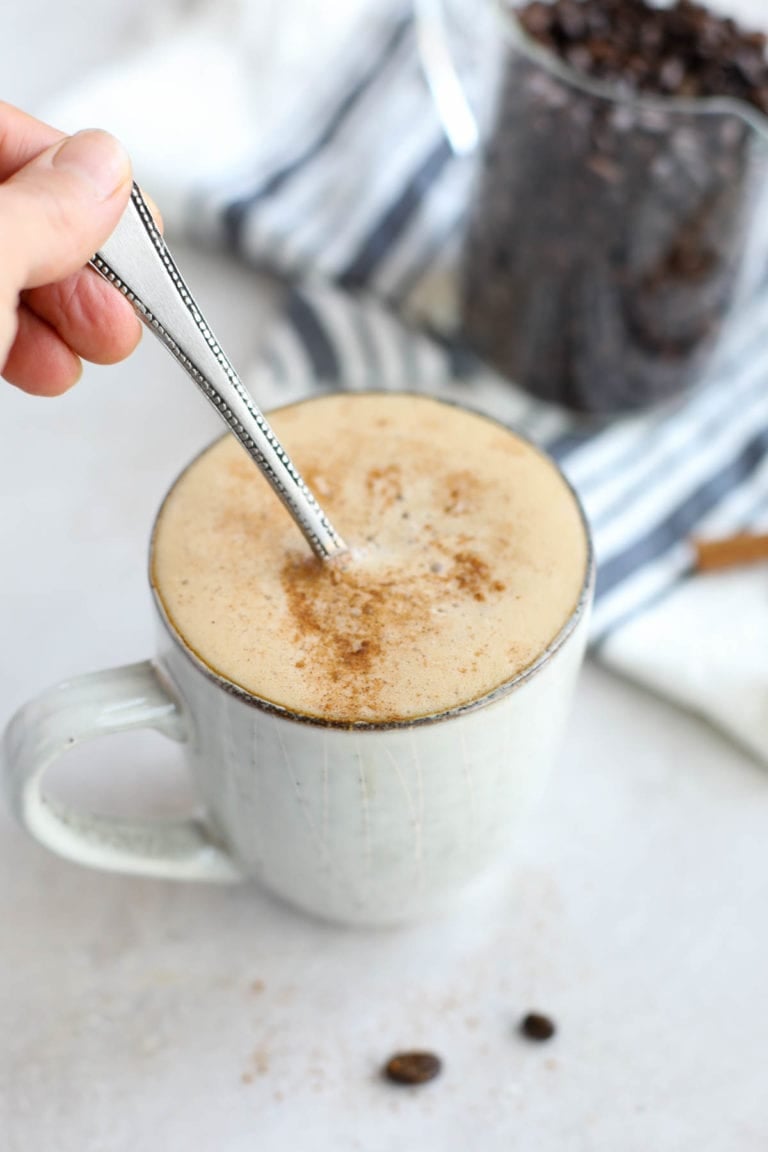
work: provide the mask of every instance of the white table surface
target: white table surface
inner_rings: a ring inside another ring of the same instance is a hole
[[[456,919],[398,932],[347,932],[312,923],[250,888],[220,890],[90,873],[47,855],[0,813],[0,1150],[66,1152],[354,1150],[597,1152],[763,1152],[768,1146],[768,789],[764,771],[698,722],[592,667],[586,667],[563,752],[547,795],[517,847],[514,874]],[[0,722],[32,694],[70,674],[142,658],[153,648],[144,554],[154,511],[171,478],[216,431],[215,417],[159,345],[147,338],[128,363],[112,369],[88,368],[78,388],[60,401],[35,400],[0,386]],[[128,5],[28,0],[0,16],[0,92],[18,103],[32,103],[68,79],[96,50],[112,51],[130,25]],[[116,812],[170,814],[183,810],[190,796],[177,750],[160,737],[133,733],[70,754],[55,782],[62,792]],[[181,264],[236,363],[250,356],[265,312],[265,293],[251,275],[209,255],[179,249]],[[381,1061],[401,1046],[426,1046],[445,1058],[444,1075],[421,1090],[397,1090],[376,1076]],[[560,1032],[549,1045],[531,1046],[514,1033],[520,1015],[535,1006],[554,1015]]]

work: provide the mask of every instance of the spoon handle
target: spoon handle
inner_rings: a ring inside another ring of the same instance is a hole
[[[344,550],[345,546],[299,474],[262,413],[257,408],[213,334],[179,272],[138,188],[134,183],[131,199],[114,232],[90,261],[93,267],[128,298],[142,321],[166,347],[203,392],[261,470],[294,519],[317,556],[325,560]]]

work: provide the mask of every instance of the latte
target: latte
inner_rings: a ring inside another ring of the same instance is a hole
[[[441,713],[483,697],[530,667],[559,633],[577,606],[585,579],[588,545],[578,503],[554,464],[530,444],[489,419],[432,399],[411,394],[343,394],[323,396],[276,411],[269,418],[276,432],[350,549],[345,555],[325,564],[313,556],[296,526],[235,439],[228,436],[212,445],[184,472],[167,497],[156,526],[152,562],[153,584],[174,629],[207,666],[248,693],[303,715],[344,722],[390,722]]]

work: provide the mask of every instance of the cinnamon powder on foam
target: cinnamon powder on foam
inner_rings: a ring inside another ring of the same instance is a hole
[[[440,712],[485,695],[532,663],[562,628],[580,598],[588,546],[575,499],[549,460],[495,423],[424,397],[379,394],[327,396],[273,413],[271,422],[313,491],[349,545],[349,553],[329,563],[315,559],[284,509],[233,437],[218,441],[182,475],[163,506],[155,539],[152,578],[172,622],[193,650],[220,674],[254,694],[302,713],[340,721],[389,721]]]

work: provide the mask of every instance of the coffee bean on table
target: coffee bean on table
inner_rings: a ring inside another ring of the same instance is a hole
[[[442,1062],[439,1057],[428,1051],[413,1050],[396,1053],[388,1060],[383,1069],[384,1076],[392,1082],[405,1085],[418,1085],[429,1081],[438,1076],[442,1068]]]
[[[556,1025],[548,1016],[538,1012],[530,1012],[524,1016],[520,1023],[520,1032],[529,1039],[540,1042],[547,1041],[555,1035]]]

